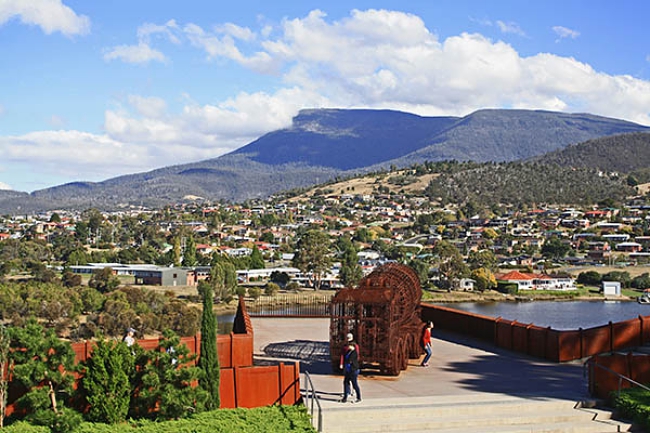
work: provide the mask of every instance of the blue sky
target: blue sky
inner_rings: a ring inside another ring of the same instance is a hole
[[[395,109],[427,116],[465,115],[482,108],[519,108],[591,113],[650,125],[650,29],[647,25],[650,3],[640,0],[618,2],[594,0],[496,1],[473,0],[353,1],[266,1],[240,0],[235,2],[150,0],[0,0],[0,188],[32,191],[72,181],[99,181],[120,175],[216,157],[241,147],[267,132],[288,126],[300,109],[321,107]]]

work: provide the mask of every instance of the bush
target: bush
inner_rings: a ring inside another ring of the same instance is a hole
[[[201,413],[186,419],[162,422],[156,422],[148,420],[132,421],[127,424],[120,424],[112,425],[97,423],[83,423],[72,432],[75,433],[122,433],[126,431],[137,433],[229,433],[233,432],[242,433],[289,433],[317,433],[311,424],[309,414],[304,406],[271,406],[251,409],[224,409]],[[20,423],[25,429],[15,429],[7,428],[7,433],[49,433],[49,430],[31,426],[25,423]]]
[[[650,392],[641,388],[622,389],[619,396],[613,395],[614,406],[620,411],[620,413],[623,417],[634,420],[637,423],[641,424],[646,430],[650,429]]]
[[[290,281],[286,286],[286,290],[294,292],[297,292],[300,288],[300,284],[294,281]]]
[[[280,288],[277,283],[270,282],[268,283],[267,283],[264,290],[264,294],[267,296],[274,296],[280,289]]]
[[[258,299],[260,297],[261,293],[261,289],[258,287],[250,287],[248,290],[248,295],[254,299]]]

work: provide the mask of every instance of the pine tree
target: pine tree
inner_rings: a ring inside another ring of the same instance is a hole
[[[130,403],[131,389],[131,384],[130,380],[134,370],[135,361],[134,356],[126,344],[122,342],[98,340],[94,348],[91,357],[83,364],[84,372],[81,384],[89,409],[87,417],[90,421],[114,424],[124,421],[127,416]]]
[[[205,407],[209,410],[220,408],[220,395],[219,390],[220,374],[220,370],[217,347],[217,321],[213,309],[213,287],[209,282],[203,281],[199,284],[198,289],[203,301],[203,308],[201,324],[201,333],[200,354],[198,365],[203,371],[204,376],[198,383],[208,394]]]
[[[204,409],[208,395],[207,390],[192,385],[197,381],[201,381],[203,377],[203,372],[201,368],[194,365],[195,355],[189,353],[187,346],[181,343],[177,334],[170,330],[165,330],[158,349],[146,351],[147,360],[142,377],[142,386],[138,396],[139,406],[152,408],[157,407],[157,419],[175,419],[189,416]]]
[[[64,407],[65,402],[72,396],[74,378],[73,374],[75,367],[75,355],[69,342],[59,339],[52,329],[45,329],[37,323],[35,319],[30,319],[23,328],[10,328],[11,344],[10,360],[13,364],[13,370],[14,379],[23,385],[28,391],[16,400],[16,405],[26,411],[28,420],[39,425],[46,425],[56,432],[71,431],[73,427],[81,421],[81,415]]]
[[[265,264],[262,255],[257,246],[258,245],[254,245],[249,259],[249,268],[252,269],[263,269],[265,268]]]

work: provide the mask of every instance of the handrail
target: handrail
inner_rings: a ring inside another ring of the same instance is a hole
[[[322,433],[322,408],[319,399],[308,371],[304,371],[305,381],[305,397],[309,399],[309,405],[308,409],[310,413],[313,423],[314,415],[314,403],[315,401],[318,409],[318,422],[317,431]]]
[[[650,388],[644,385],[607,367],[602,365],[595,362],[590,358],[584,364],[585,368],[587,365],[591,366],[595,366],[600,368],[618,377],[618,384],[617,397],[620,397],[620,393],[623,379],[631,383],[636,386],[640,387],[650,392]]]

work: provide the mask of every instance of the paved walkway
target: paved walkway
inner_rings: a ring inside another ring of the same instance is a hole
[[[396,377],[381,376],[371,371],[362,372],[360,383],[364,404],[372,404],[372,399],[403,397],[448,396],[466,396],[470,398],[484,394],[496,394],[537,398],[559,398],[579,401],[588,400],[587,380],[583,375],[582,363],[551,363],[497,348],[479,341],[433,329],[433,356],[428,367],[420,367],[417,360],[409,360],[409,368]],[[329,349],[329,319],[277,318],[253,318],[255,360],[258,365],[268,361],[289,360],[300,360],[301,372],[308,371],[324,405],[333,404],[342,396],[342,376],[332,373],[330,366]]]

